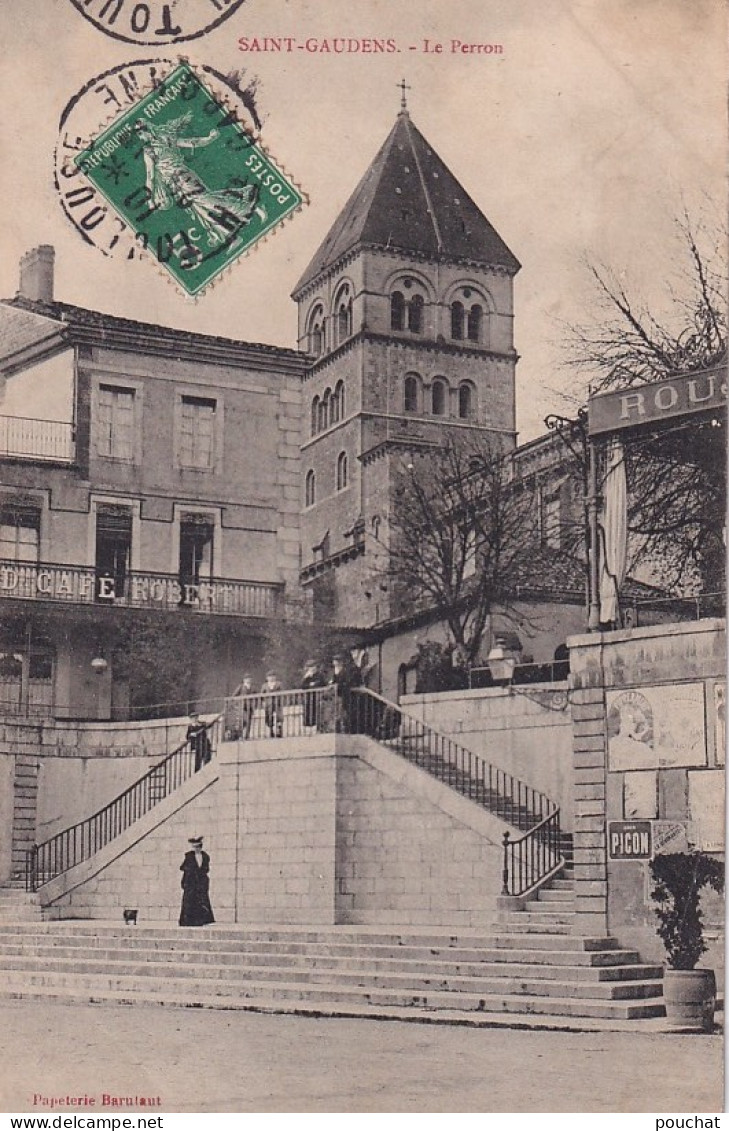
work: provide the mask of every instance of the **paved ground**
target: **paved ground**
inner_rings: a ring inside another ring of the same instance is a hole
[[[93,1095],[101,1112],[102,1095],[161,1097],[160,1111],[368,1113],[372,1112],[484,1113],[495,1112],[716,1112],[722,1110],[722,1037],[715,1035],[532,1032],[361,1020],[312,1018],[197,1009],[60,1004],[35,1001],[0,1001],[0,1109],[13,1112],[49,1111],[33,1101],[35,1096]]]

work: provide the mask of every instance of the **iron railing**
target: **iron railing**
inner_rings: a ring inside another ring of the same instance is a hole
[[[326,733],[342,729],[342,705],[332,685],[307,689],[285,690],[231,697],[225,700],[223,714],[225,739],[229,741],[245,739],[292,738],[318,733]]]
[[[299,690],[229,698],[224,711],[226,737],[230,739],[293,737],[319,732],[336,731],[368,735],[522,832],[523,836],[510,841],[504,856],[504,888],[509,895],[521,895],[558,869],[564,863],[560,848],[560,808],[544,794],[403,711],[399,706],[367,688],[353,688],[337,694],[332,686],[307,691]]]
[[[503,836],[502,895],[522,896],[557,871],[566,863],[562,851],[559,807],[553,812],[521,836],[513,839],[508,829]]]
[[[222,712],[205,728],[214,751],[219,742],[303,737],[319,733],[336,732],[370,736],[524,834],[513,841],[509,832],[504,840],[504,889],[510,895],[521,895],[561,866],[559,808],[548,796],[443,735],[383,697],[366,688],[336,688],[330,685],[310,689],[278,690],[224,699]],[[187,740],[100,811],[29,850],[27,862],[27,885],[31,891],[92,856],[191,776],[204,758],[196,741]]]
[[[345,717],[350,729],[376,738],[507,823],[523,831],[523,835],[512,841],[510,832],[505,833],[502,883],[504,894],[522,895],[556,871],[564,862],[560,849],[560,807],[546,795],[431,728],[372,691],[362,689],[355,692]]]
[[[55,421],[0,415],[0,458],[16,458],[68,463],[73,462],[75,454],[74,427],[71,422]]]
[[[511,684],[524,684],[561,682],[568,679],[570,666],[569,659],[539,663],[528,663],[515,665]],[[468,689],[476,689],[503,686],[503,681],[494,680],[488,664],[468,669]]]
[[[635,599],[623,598],[621,605],[621,620],[624,628],[649,626],[655,624],[654,616],[678,618],[679,621],[694,620],[715,617],[724,617],[726,610],[726,592],[719,591],[682,597],[655,597]]]
[[[26,856],[26,888],[32,892],[92,856],[144,815],[202,767],[214,754],[220,740],[222,720],[218,718],[201,726],[198,735],[188,739],[108,804],[88,818],[71,826],[29,850]]]
[[[93,567],[50,563],[35,563],[0,560],[0,597],[59,602],[66,604],[90,604],[164,610],[185,609],[197,612],[258,618],[275,616],[279,612],[283,585],[276,583],[216,578],[193,584],[183,582],[175,575],[151,572],[132,571],[121,577],[104,576]]]

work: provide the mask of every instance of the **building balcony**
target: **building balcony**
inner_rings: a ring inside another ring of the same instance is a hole
[[[58,604],[137,608],[151,610],[185,610],[199,613],[256,618],[275,617],[280,611],[283,595],[283,584],[215,578],[194,583],[183,582],[175,575],[145,572],[128,573],[124,578],[107,576],[90,567],[42,563],[14,562],[0,559],[0,599],[52,602]]]
[[[57,463],[72,463],[75,457],[74,425],[69,422],[26,418],[0,415],[0,459],[14,459],[52,462]]]

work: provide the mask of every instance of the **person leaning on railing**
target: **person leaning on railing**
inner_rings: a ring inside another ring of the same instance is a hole
[[[240,684],[235,690],[229,700],[229,708],[226,712],[225,736],[227,740],[248,739],[250,735],[256,703],[254,696],[251,675],[245,674]]]
[[[337,709],[336,730],[347,733],[359,733],[359,706],[354,689],[361,685],[361,674],[350,656],[344,653],[337,653],[332,660],[333,671],[328,682],[335,689]]]
[[[320,711],[320,697],[316,690],[326,686],[326,679],[315,659],[311,659],[306,662],[301,683],[301,687],[305,693],[303,697],[303,725],[307,728],[318,728],[320,721],[319,717]]]
[[[264,713],[266,726],[271,737],[281,737],[283,732],[283,714],[281,697],[273,693],[283,691],[283,686],[275,671],[269,671],[260,692],[264,698]]]

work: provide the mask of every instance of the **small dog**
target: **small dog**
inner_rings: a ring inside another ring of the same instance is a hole
[[[123,918],[126,925],[136,925],[137,921],[138,909],[123,909]]]

